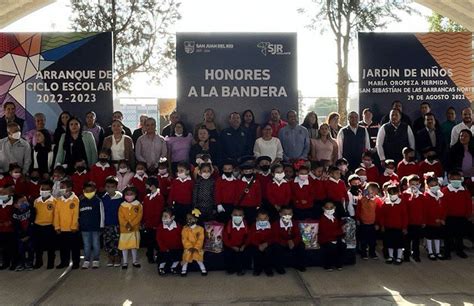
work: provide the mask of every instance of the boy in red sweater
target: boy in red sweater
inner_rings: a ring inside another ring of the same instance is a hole
[[[146,163],[144,162],[138,162],[137,161],[136,166],[135,174],[130,181],[130,185],[136,188],[138,193],[138,199],[141,203],[142,202],[147,192],[146,191],[146,180],[148,176],[146,172]]]
[[[218,218],[220,222],[225,223],[230,220],[231,214],[238,197],[237,188],[237,178],[233,174],[235,163],[233,160],[229,159],[224,161],[222,167],[222,175],[216,179],[215,184],[215,201],[217,205]]]
[[[342,239],[344,238],[343,225],[342,221],[336,216],[335,211],[336,205],[329,201],[324,204],[324,211],[319,221],[318,241],[320,245],[323,264],[323,268],[328,271],[333,271],[333,269],[342,270],[343,260],[344,253],[346,246]]]
[[[423,237],[423,229],[426,223],[425,220],[424,207],[425,197],[420,191],[420,177],[417,175],[411,175],[407,177],[408,189],[402,193],[402,198],[404,199],[407,206],[408,222],[407,234],[405,238],[404,257],[404,262],[409,262],[411,255],[416,262],[420,262],[420,249],[419,251],[420,241]]]
[[[192,205],[192,196],[194,184],[191,178],[190,173],[190,168],[189,164],[184,162],[180,162],[177,166],[177,178],[173,180],[171,184],[170,193],[168,199],[168,204],[172,206],[176,217],[176,221],[182,225],[186,224],[186,215],[191,212]]]
[[[446,230],[445,253],[445,259],[451,259],[451,251],[455,250],[457,255],[462,258],[467,258],[467,254],[463,250],[463,238],[466,232],[468,221],[472,214],[472,201],[470,192],[462,186],[462,176],[460,172],[456,171],[451,171],[448,177],[449,181],[449,185],[443,188],[442,192],[444,195],[441,201],[446,209]]]
[[[434,176],[426,177],[426,187],[424,195],[424,209],[425,223],[426,225],[425,230],[426,244],[428,252],[428,259],[433,260],[439,259],[443,261],[444,257],[440,251],[440,247],[441,239],[445,237],[444,231],[444,227],[446,215],[446,209],[442,200],[444,194],[440,191],[438,179]],[[462,187],[461,183],[460,185],[456,187]],[[433,243],[434,245],[434,252],[433,249]]]
[[[83,188],[84,184],[90,180],[90,176],[87,169],[86,165],[86,161],[84,159],[80,159],[75,162],[75,171],[71,177],[71,179],[73,183],[73,191],[77,197],[80,197],[83,193]]]
[[[274,261],[273,258],[273,246],[271,245],[275,242],[274,236],[269,219],[268,213],[262,209],[260,209],[257,214],[257,218],[255,224],[251,226],[247,245],[252,247],[254,269],[253,274],[255,276],[259,276],[263,270],[267,276],[273,276],[272,266]]]
[[[262,202],[262,198],[260,182],[256,179],[254,171],[254,165],[252,161],[247,161],[240,166],[242,179],[237,181],[237,198],[236,205],[242,207],[244,211],[245,218],[248,224],[253,224],[255,221],[257,209],[261,206]]]
[[[39,197],[39,193],[40,187],[39,183],[40,179],[40,173],[39,169],[32,169],[30,172],[29,176],[29,180],[27,182],[27,197],[29,202],[33,202],[35,199]]]
[[[257,158],[256,162],[258,166],[258,169],[256,174],[256,178],[259,182],[262,190],[262,205],[265,207],[269,206],[268,205],[267,190],[266,190],[269,183],[272,182],[272,176],[270,168],[271,164],[271,158],[267,156],[261,156]]]
[[[383,185],[387,182],[391,182],[395,184],[398,184],[399,180],[399,176],[395,173],[395,169],[396,165],[394,160],[390,159],[386,159],[388,160],[385,160],[385,170],[383,174],[379,176],[379,185]]]
[[[312,192],[314,201],[313,202],[313,217],[317,220],[322,213],[324,202],[326,198],[325,179],[325,173],[323,164],[317,161],[311,161],[311,171],[309,175],[310,184],[313,191]]]
[[[384,233],[384,247],[387,248],[388,256],[385,263],[390,264],[394,263],[398,265],[402,264],[403,247],[404,241],[404,236],[407,232],[408,220],[406,200],[401,198],[400,197],[400,191],[397,185],[392,184],[387,187],[387,197],[381,211],[381,218],[380,222]]]
[[[404,156],[403,160],[400,161],[397,166],[397,174],[399,178],[412,175],[420,175],[420,169],[418,164],[416,163],[415,152],[412,148],[406,147],[402,150],[403,157]]]
[[[334,166],[330,166],[328,171],[329,179],[325,183],[326,192],[327,196],[327,200],[332,202],[336,208],[336,214],[338,217],[342,217],[346,215],[345,210],[345,206],[349,199],[345,182],[341,178],[341,173],[340,169]]]
[[[182,227],[176,222],[171,208],[165,208],[162,214],[161,221],[156,230],[156,240],[158,247],[158,254],[157,258],[158,268],[158,272],[160,276],[164,276],[168,271],[165,265],[169,265],[169,271],[173,274],[178,274],[177,267],[180,261],[183,251],[182,241],[181,237]]]
[[[313,209],[314,199],[313,190],[309,180],[309,168],[303,165],[298,169],[298,175],[291,184],[292,196],[292,201],[294,208],[295,215],[295,219],[299,220],[312,219],[313,217]]]
[[[298,223],[293,220],[293,210],[289,207],[282,207],[280,211],[280,219],[276,221],[272,224],[272,229],[274,232],[275,242],[274,246],[275,258],[275,269],[278,274],[285,274],[284,263],[285,254],[289,254],[291,259],[291,266],[302,272],[306,271],[304,263],[304,253],[305,247],[302,241]]]
[[[362,154],[362,160],[361,167],[365,169],[366,170],[367,182],[379,182],[379,172],[376,166],[374,165],[373,160],[373,156],[371,152],[367,151]]]
[[[271,182],[268,183],[267,189],[267,196],[269,203],[268,209],[271,220],[275,220],[279,218],[279,212],[281,207],[289,205],[292,197],[291,184],[286,181],[283,166],[280,164],[274,164],[271,169],[273,178]]]
[[[425,159],[419,163],[420,173],[425,174],[425,173],[434,172],[437,177],[442,177],[444,176],[444,172],[443,167],[436,152],[433,148],[426,148],[423,152]]]
[[[231,219],[227,224],[223,232],[224,256],[227,274],[237,273],[238,277],[245,274],[245,266],[248,257],[246,244],[247,244],[249,233],[246,222],[244,220],[244,213],[241,207],[235,207],[232,212]]]
[[[160,192],[163,196],[166,202],[170,191],[172,179],[168,169],[168,161],[166,158],[162,157],[159,161],[158,168],[158,173],[157,177],[159,182],[160,190]]]
[[[22,173],[22,169],[19,165],[15,164],[11,164],[10,167],[9,173],[11,178],[11,182],[13,183],[13,187],[14,195],[20,195],[22,196],[26,194],[27,190],[27,186],[26,181]]]
[[[102,149],[100,152],[98,162],[91,167],[90,174],[90,178],[96,185],[97,192],[101,197],[105,192],[105,181],[107,177],[116,175],[116,168],[109,163],[110,157],[110,149]]]
[[[147,249],[146,255],[149,263],[155,263],[155,250],[157,249],[156,240],[156,228],[158,227],[160,218],[162,216],[162,212],[164,208],[164,199],[161,193],[159,186],[159,180],[155,177],[149,177],[146,181],[146,189],[150,191],[145,197],[143,203],[143,212],[142,223],[144,227],[144,238],[143,236],[144,243]]]
[[[11,270],[15,270],[16,266],[16,261],[15,257],[17,245],[16,240],[13,221],[13,213],[14,209],[13,200],[13,184],[6,184],[0,188],[0,247],[2,250],[2,265],[0,266],[0,270],[10,269]]]

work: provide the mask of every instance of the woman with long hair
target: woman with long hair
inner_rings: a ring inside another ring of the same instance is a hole
[[[53,147],[50,134],[48,130],[44,129],[39,129],[41,130],[37,130],[35,135],[36,143],[33,148],[32,152],[33,156],[32,161],[32,169],[38,169],[42,177],[45,174],[49,174],[52,169],[54,159],[53,158]]]
[[[324,123],[319,127],[318,136],[316,139],[311,139],[310,160],[315,161],[319,161],[327,163],[327,165],[334,165],[338,157],[338,147],[337,143],[330,133],[330,126],[326,123]]]
[[[257,138],[261,137],[261,129],[259,125],[255,122],[255,117],[253,112],[249,108],[242,113],[242,120],[243,118],[241,125],[242,129],[246,132],[248,142],[250,147],[254,148],[253,147]]]
[[[302,125],[303,126],[308,130],[310,140],[311,139],[316,139],[318,135],[319,124],[318,123],[318,118],[317,114],[313,111],[310,111],[305,117],[303,122]]]
[[[339,131],[342,127],[339,123],[340,115],[336,112],[331,112],[328,116],[326,122],[328,125],[330,129],[330,133],[332,138],[336,139]]]
[[[205,126],[208,131],[209,135],[209,140],[212,142],[216,142],[218,138],[219,132],[219,128],[216,122],[215,121],[215,112],[212,108],[208,108],[204,110],[203,117],[203,121],[197,124],[194,129],[194,135],[197,135],[197,130],[201,128],[203,126]]]

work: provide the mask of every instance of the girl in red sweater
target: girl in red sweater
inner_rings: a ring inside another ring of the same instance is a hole
[[[426,148],[423,153],[425,157],[425,160],[424,160],[419,163],[420,173],[423,174],[430,172],[434,172],[434,174],[438,177],[442,177],[444,176],[444,172],[443,167],[434,149],[432,148]]]
[[[263,270],[267,276],[273,276],[272,265],[273,267],[273,249],[272,245],[274,242],[274,236],[269,219],[268,213],[262,209],[260,209],[257,214],[256,223],[251,226],[248,241],[248,245],[252,247],[254,269],[253,274],[255,276],[259,276]]]
[[[292,196],[292,201],[294,208],[295,215],[295,219],[299,220],[312,219],[313,217],[313,205],[314,199],[313,190],[309,180],[309,168],[303,165],[298,169],[298,175],[291,184]]]
[[[268,199],[267,194],[268,196],[267,189],[268,183],[272,182],[272,175],[270,167],[271,165],[271,158],[267,156],[259,156],[256,161],[258,168],[256,172],[256,178],[259,182],[261,187],[262,193],[262,203],[264,207],[268,207]]]
[[[182,225],[186,223],[186,215],[191,212],[192,208],[192,196],[194,185],[193,181],[190,175],[190,167],[188,163],[182,162],[177,163],[177,178],[173,180],[171,184],[170,193],[168,199],[168,204],[172,206],[176,217],[176,221]]]
[[[342,240],[344,236],[343,229],[343,223],[337,216],[335,213],[335,205],[331,202],[326,202],[323,208],[324,212],[319,221],[318,241],[320,245],[321,249],[324,270],[331,271],[335,268],[339,271],[342,270],[343,261],[343,257],[346,246]]]
[[[236,205],[243,207],[245,217],[248,224],[253,224],[255,221],[257,213],[256,213],[258,208],[261,207],[262,201],[262,196],[261,191],[260,182],[256,179],[254,171],[254,165],[252,161],[248,161],[240,165],[242,179],[237,182],[237,198]]]
[[[379,182],[379,172],[376,166],[374,165],[373,160],[372,153],[369,151],[367,151],[362,154],[362,160],[361,167],[365,169],[366,170],[367,182]]]
[[[407,206],[408,220],[408,232],[405,240],[404,257],[405,262],[409,262],[411,255],[416,262],[420,262],[420,251],[419,249],[420,241],[423,237],[422,230],[425,225],[424,205],[425,197],[420,191],[420,177],[417,175],[410,175],[407,180],[408,184],[408,189],[402,193],[402,197],[405,201]]]
[[[116,168],[109,163],[110,157],[110,149],[102,149],[99,154],[99,161],[91,167],[90,174],[90,179],[96,184],[97,192],[101,197],[105,192],[105,179],[110,176],[116,176]]]
[[[238,207],[235,207],[232,212],[231,219],[227,224],[223,232],[224,256],[227,273],[230,274],[237,273],[238,277],[245,274],[245,264],[247,260],[247,242],[249,234],[249,230],[245,221],[244,220],[244,213],[242,209]]]
[[[345,182],[341,178],[341,173],[340,169],[334,166],[330,166],[328,171],[329,177],[325,184],[327,199],[328,200],[335,204],[336,210],[336,214],[338,217],[342,217],[346,215],[345,207],[348,202],[348,195],[346,186]]]
[[[233,175],[235,162],[229,158],[228,160],[224,161],[222,167],[222,175],[216,179],[215,184],[215,201],[217,205],[218,219],[221,223],[226,223],[230,220],[233,208],[237,200],[238,193],[237,192],[237,178]]]
[[[148,259],[148,263],[155,263],[155,250],[157,249],[156,240],[156,230],[159,225],[159,221],[163,211],[164,207],[164,199],[161,193],[159,186],[159,180],[155,177],[149,177],[146,181],[146,188],[149,192],[145,197],[143,203],[143,212],[142,223],[144,227],[144,235],[143,240],[147,250],[146,254]]]
[[[322,163],[317,161],[311,161],[311,170],[309,180],[310,178],[310,184],[312,188],[314,201],[313,204],[313,217],[318,220],[322,213],[325,200],[327,196],[326,193],[325,184],[326,180],[325,175],[326,175],[324,167]]]
[[[137,161],[136,166],[135,174],[130,181],[130,185],[136,188],[138,192],[138,199],[141,203],[142,202],[146,194],[146,178],[147,180],[148,176],[146,173],[146,163],[144,162],[138,162]]]
[[[424,203],[425,230],[426,244],[428,252],[428,258],[431,260],[444,259],[443,255],[440,252],[440,246],[441,240],[444,236],[444,228],[446,212],[442,199],[444,194],[439,189],[438,179],[434,176],[426,177],[426,187],[424,195],[425,198]],[[434,250],[432,249],[434,244]]]
[[[289,205],[292,197],[292,193],[290,183],[287,182],[285,178],[284,167],[280,164],[274,164],[271,169],[273,178],[271,182],[269,182],[267,188],[267,196],[269,203],[268,209],[271,221],[278,219],[279,213],[281,207]]]
[[[81,158],[75,162],[75,171],[71,177],[72,183],[73,181],[73,192],[74,192],[76,196],[80,197],[83,193],[83,188],[84,184],[90,180],[90,175],[86,166],[86,162],[85,159]]]
[[[397,166],[397,174],[399,178],[402,178],[406,176],[415,175],[420,175],[419,165],[416,162],[415,156],[415,152],[412,148],[406,147],[402,150],[402,151],[404,158],[404,159],[399,162]]]
[[[386,160],[385,161],[385,170],[383,174],[378,178],[380,179],[379,183],[382,187],[386,182],[398,183],[399,181],[399,176],[395,173],[395,169],[396,165],[394,160],[390,159]]]
[[[158,266],[158,272],[161,277],[169,271],[173,274],[178,274],[177,269],[176,269],[180,261],[183,250],[181,236],[182,228],[176,221],[171,208],[165,208],[162,214],[161,221],[156,230],[156,240],[158,247],[158,254],[157,258]],[[169,270],[167,269],[167,265],[169,266]]]

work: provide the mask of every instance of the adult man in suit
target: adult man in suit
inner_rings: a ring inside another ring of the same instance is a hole
[[[434,148],[439,158],[440,158],[442,161],[446,152],[446,145],[443,134],[440,128],[437,127],[435,117],[433,113],[426,113],[424,116],[424,125],[425,127],[417,131],[415,136],[416,142],[416,146],[418,151],[421,156],[424,149],[430,147]]]

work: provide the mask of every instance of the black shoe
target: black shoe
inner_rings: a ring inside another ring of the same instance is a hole
[[[33,267],[33,269],[39,269],[43,266],[43,262],[36,262]]]
[[[80,265],[78,264],[73,264],[72,266],[72,270],[76,270],[79,269]]]
[[[181,275],[180,273],[181,277],[186,277],[187,275],[187,271],[181,271]]]
[[[436,258],[439,260],[445,260],[445,257],[441,254],[436,254]]]
[[[141,268],[141,264],[139,263],[134,263],[132,264],[134,268]]]
[[[374,260],[378,260],[380,258],[375,254],[371,255],[370,254],[370,258]]]
[[[52,263],[50,264],[48,264],[46,269],[49,270],[54,269],[54,264]]]
[[[55,269],[63,269],[69,266],[69,264],[61,263],[55,267],[57,268]]]
[[[271,269],[267,269],[266,268],[265,273],[268,277],[273,277],[274,275],[273,271]]]
[[[122,264],[122,270],[124,270],[128,269],[128,264]]]
[[[284,268],[280,267],[275,269],[278,274],[283,275],[287,272],[286,271]],[[268,275],[268,274],[266,271],[267,275]]]
[[[15,271],[16,269],[16,265],[10,265],[9,268],[10,271]]]
[[[393,258],[390,257],[386,259],[385,263],[388,264],[392,264],[394,262]]]
[[[464,258],[468,258],[468,255],[463,251],[458,251],[457,253],[456,251],[456,255],[461,258],[466,259]]]
[[[208,272],[206,271],[201,271],[201,276],[207,276],[208,274]]]
[[[232,270],[228,270],[225,272],[229,275],[231,275],[235,273],[236,272]]]
[[[410,257],[409,256],[405,256],[403,260],[405,262],[410,262]]]
[[[421,262],[421,260],[419,256],[414,256],[413,258],[415,262]]]
[[[254,270],[253,273],[254,276],[260,276],[261,272],[261,270]]]
[[[305,272],[306,271],[306,267],[302,266],[296,266],[295,269],[301,272]]]
[[[394,262],[395,265],[401,265],[403,261],[402,260],[401,258],[397,258]]]
[[[237,276],[242,276],[246,274],[244,270],[240,271],[238,271],[237,274]]]
[[[170,270],[171,274],[176,275],[178,274],[178,270],[176,268],[175,266],[175,268],[171,268]]]
[[[158,270],[158,274],[161,276],[165,276],[166,274],[166,272],[164,268],[159,268]]]
[[[1,265],[0,268],[0,270],[5,270],[9,268],[9,266],[7,265]]]

